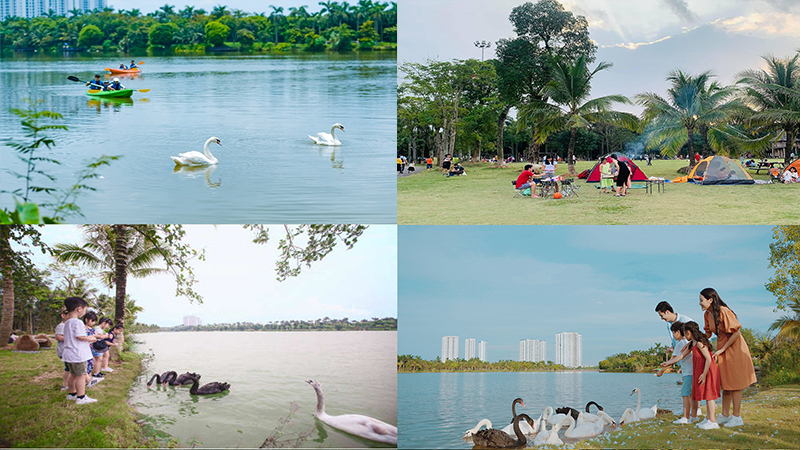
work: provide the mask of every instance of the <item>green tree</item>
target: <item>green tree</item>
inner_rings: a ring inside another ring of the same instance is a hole
[[[0,347],[7,345],[13,326],[15,303],[15,294],[14,273],[21,268],[32,266],[25,250],[14,250],[11,246],[12,241],[18,246],[28,247],[32,245],[41,249],[44,254],[50,249],[41,239],[39,231],[30,225],[0,225],[0,276],[2,276],[3,310],[0,319]]]
[[[217,21],[210,21],[205,26],[205,32],[206,40],[210,45],[215,46],[219,46],[223,44],[230,31],[229,27]]]
[[[597,73],[611,67],[611,63],[602,62],[592,71],[588,66],[588,59],[584,56],[579,56],[574,63],[557,60],[552,61],[550,72],[553,78],[544,87],[540,94],[542,98],[547,98],[548,102],[533,102],[521,107],[518,119],[521,124],[537,122],[535,138],[543,143],[549,134],[564,129],[571,130],[567,156],[569,175],[577,175],[572,159],[574,153],[577,130],[581,128],[587,129],[591,124],[601,122],[612,122],[632,128],[637,128],[637,118],[631,114],[614,111],[610,108],[613,103],[630,103],[626,96],[618,95],[610,95],[589,100],[592,79]]]
[[[169,22],[167,23],[161,23],[153,25],[150,29],[148,33],[149,44],[167,47],[173,44],[174,38],[181,31],[175,23]]]
[[[800,343],[800,299],[794,297],[787,305],[792,314],[787,314],[778,319],[770,326],[769,330],[772,331],[778,330],[778,333],[775,340],[788,340]]]
[[[276,45],[279,41],[278,32],[278,26],[281,21],[284,17],[283,13],[285,8],[281,7],[277,7],[273,5],[269,5],[272,10],[269,16],[274,25],[275,35],[274,41]]]
[[[371,49],[377,44],[378,38],[378,34],[375,29],[372,21],[367,21],[363,23],[358,32],[359,48],[367,49]]]
[[[251,31],[244,29],[239,31],[238,36],[238,41],[242,47],[247,48],[252,46],[255,41],[255,37]]]
[[[104,33],[97,26],[93,25],[85,25],[81,30],[78,37],[78,45],[82,47],[89,47],[101,44],[105,37]]]
[[[775,269],[775,274],[764,287],[777,298],[777,309],[784,310],[793,302],[800,298],[800,226],[777,226],[773,228],[773,241],[770,245],[769,267]]]

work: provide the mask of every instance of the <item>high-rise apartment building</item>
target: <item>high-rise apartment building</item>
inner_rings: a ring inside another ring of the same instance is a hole
[[[184,316],[183,319],[183,325],[186,326],[199,326],[202,324],[200,318],[196,316]]]
[[[556,334],[555,355],[555,363],[563,365],[567,367],[578,367],[582,366],[582,336],[574,332],[564,332]]]
[[[467,338],[465,341],[465,360],[469,360],[476,357],[476,339],[472,338]]]
[[[10,17],[16,17],[31,18],[41,16],[46,14],[51,10],[57,15],[67,15],[73,10],[78,10],[84,12],[92,11],[96,9],[104,9],[107,5],[107,0],[0,0],[0,20]]]
[[[519,354],[519,361],[526,361],[535,362],[546,361],[546,342],[536,339],[525,339],[520,341]]]
[[[458,336],[444,336],[442,339],[442,344],[441,359],[443,362],[450,359],[454,360],[458,359]]]
[[[486,362],[487,360],[487,350],[488,342],[483,340],[479,342],[478,349],[478,360]]]

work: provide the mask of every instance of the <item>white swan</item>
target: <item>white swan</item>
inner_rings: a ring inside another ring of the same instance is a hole
[[[345,432],[371,440],[396,445],[397,443],[397,427],[367,416],[354,414],[350,414],[334,416],[328,415],[324,410],[324,401],[322,389],[319,383],[313,380],[306,380],[315,390],[317,398],[317,404],[315,413],[315,417],[327,425]]]
[[[624,412],[620,420],[620,424],[622,425],[639,421],[639,419],[636,415],[636,414],[631,408],[627,408]]]
[[[552,414],[553,410],[550,406],[546,407],[546,408],[541,421],[540,422],[540,429],[534,440],[534,445],[539,446],[544,445],[552,430],[547,430],[548,417]],[[557,423],[551,428],[557,432],[556,427]]]
[[[335,136],[335,129],[339,129],[344,133],[344,128],[342,124],[336,122],[331,128],[330,134],[322,132],[318,133],[316,137],[309,135],[310,138],[317,144],[321,145],[338,146],[342,144]]]
[[[199,166],[213,165],[218,163],[218,161],[211,153],[209,149],[209,145],[214,142],[221,146],[220,140],[216,137],[211,137],[204,143],[204,154],[196,151],[192,151],[180,154],[177,157],[171,156],[176,165]]]
[[[574,430],[571,426],[565,434],[566,437],[573,438],[581,438],[579,439],[594,437],[602,433],[604,430],[606,424],[612,425],[615,421],[603,411],[599,411],[598,417],[599,416],[601,420],[593,423],[591,422],[587,422],[582,425],[574,427]]]
[[[540,441],[541,443],[537,444],[536,441],[540,439],[538,434],[534,442],[535,445],[562,445],[563,442],[558,435],[558,431],[568,422],[570,423],[570,428],[574,428],[575,422],[571,415],[566,415],[560,422],[554,425],[552,429],[546,437]]]
[[[527,421],[519,421],[519,427],[522,433],[526,435],[531,435],[536,434],[539,424],[541,420],[541,415],[539,418],[534,420],[533,425],[529,425]],[[511,436],[515,436],[513,428],[513,422],[504,428],[502,430]]]
[[[638,397],[637,407],[635,413],[639,420],[649,419],[655,417],[657,413],[657,403],[650,408],[640,409],[641,405],[641,393],[638,387],[633,389],[632,393],[630,395],[637,393]]]
[[[467,430],[464,434],[463,439],[471,441],[473,435],[485,425],[487,429],[492,429],[492,422],[488,419],[482,419],[473,429]]]

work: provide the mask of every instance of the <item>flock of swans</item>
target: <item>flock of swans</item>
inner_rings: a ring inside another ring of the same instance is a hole
[[[172,160],[175,162],[176,166],[209,166],[218,164],[218,160],[211,152],[209,148],[210,144],[215,143],[222,146],[220,139],[212,136],[204,144],[203,153],[196,151],[181,153],[177,156],[171,156]],[[308,135],[317,145],[338,146],[343,145],[335,135],[335,129],[339,129],[344,133],[344,125],[337,123],[331,127],[330,133],[321,132],[314,136]]]
[[[515,408],[518,403],[524,406],[522,398],[516,398],[512,404],[512,423],[501,429],[492,428],[491,420],[483,419],[473,428],[465,432],[463,439],[477,446],[492,448],[517,448],[527,446],[529,437],[535,436],[533,443],[535,446],[564,444],[558,433],[563,427],[567,426],[563,436],[570,439],[582,439],[595,437],[603,433],[607,426],[616,427],[618,423],[595,402],[586,403],[585,412],[568,407],[554,409],[548,405],[537,419],[532,419],[526,414],[517,414]],[[641,409],[641,391],[636,387],[629,395],[638,394],[636,410],[629,408],[625,410],[619,422],[620,425],[653,418],[657,415],[657,404],[649,408]],[[595,405],[598,409],[597,414],[589,413],[590,405]],[[552,427],[547,429],[548,424]]]
[[[214,382],[206,384],[200,387],[199,382],[201,375],[194,373],[187,372],[178,376],[176,371],[169,371],[159,375],[155,373],[147,383],[148,389],[155,379],[157,384],[161,384],[163,388],[168,384],[172,386],[182,386],[191,384],[190,395],[205,395],[221,393],[229,390],[231,384],[223,382]]]

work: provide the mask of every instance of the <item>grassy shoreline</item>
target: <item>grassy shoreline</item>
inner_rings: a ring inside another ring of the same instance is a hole
[[[113,373],[108,374],[105,380],[96,386],[87,390],[87,394],[99,402],[80,406],[65,399],[65,393],[60,390],[64,364],[56,357],[55,349],[47,349],[32,354],[12,352],[9,348],[0,352],[0,383],[3,387],[3,395],[0,399],[0,447],[74,448],[79,447],[109,448],[128,447],[159,447],[163,444],[149,438],[137,421],[139,416],[128,400],[131,385],[142,371],[142,355],[130,352],[122,353],[123,363],[112,362]]]

